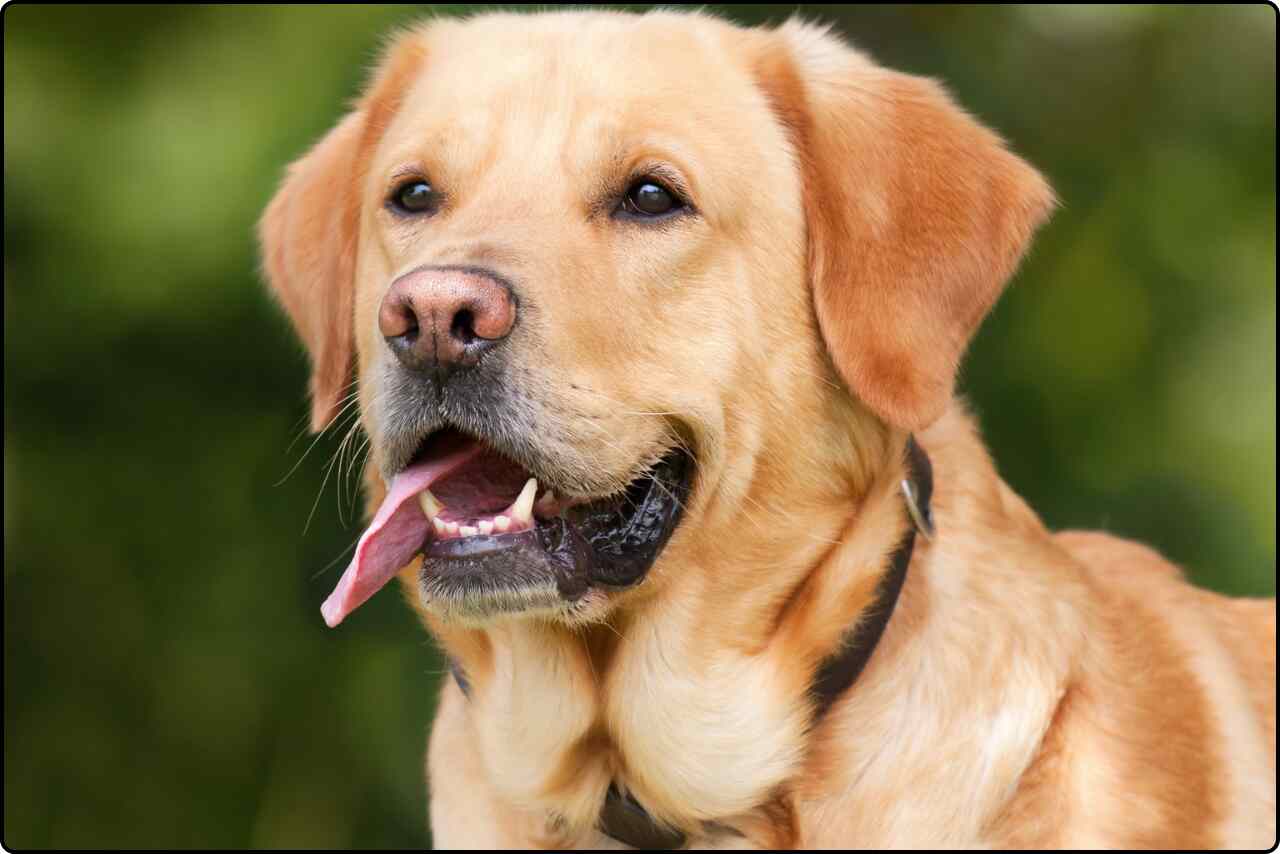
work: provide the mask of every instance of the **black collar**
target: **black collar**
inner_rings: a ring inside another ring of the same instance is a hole
[[[913,437],[909,437],[906,448],[908,475],[900,484],[900,491],[912,522],[892,556],[889,570],[881,580],[875,601],[838,651],[832,655],[820,666],[811,689],[815,702],[815,721],[824,716],[841,694],[855,682],[874,652],[896,606],[913,552],[917,530],[930,540],[934,534],[931,509],[932,483],[932,468],[929,458]]]
[[[814,721],[821,719],[838,699],[859,677],[877,646],[896,606],[913,552],[917,531],[932,540],[934,530],[930,505],[933,487],[932,468],[928,457],[912,436],[906,444],[907,474],[899,486],[912,523],[892,555],[889,569],[880,582],[876,600],[869,608],[866,618],[858,623],[840,649],[825,660],[818,670],[810,690],[814,700]],[[667,850],[680,848],[687,842],[684,833],[658,823],[630,793],[624,793],[615,785],[610,785],[597,825],[602,833],[634,848],[648,850]],[[465,675],[450,661],[452,671],[464,693],[470,694]]]

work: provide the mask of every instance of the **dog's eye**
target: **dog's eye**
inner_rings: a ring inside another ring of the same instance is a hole
[[[436,194],[428,183],[419,179],[415,179],[400,185],[392,193],[390,201],[391,206],[400,213],[414,214],[432,211],[437,202]]]
[[[628,213],[640,216],[655,217],[678,210],[683,206],[673,192],[651,179],[641,179],[633,184],[628,190],[624,198],[622,209]]]

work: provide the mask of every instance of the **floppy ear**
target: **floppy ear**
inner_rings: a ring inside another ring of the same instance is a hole
[[[259,228],[265,274],[274,293],[284,308],[309,352],[312,368],[310,383],[313,432],[323,429],[335,415],[352,373],[354,320],[353,313],[354,279],[360,219],[360,200],[368,154],[392,118],[412,74],[419,68],[423,53],[418,37],[412,34],[396,44],[372,76],[374,81],[353,110],[304,156],[291,165],[282,184],[264,212]]]
[[[312,366],[310,385],[313,432],[323,429],[333,417],[351,372],[352,352],[354,268],[357,246],[359,206],[356,185],[356,153],[365,125],[365,113],[359,109],[342,120],[310,152],[290,166],[284,182],[268,206],[259,224],[265,272],[272,290],[288,314],[309,353]]]
[[[883,69],[821,29],[791,21],[770,36],[770,46],[758,55],[755,69],[760,84],[792,138],[803,175],[809,266],[816,316],[835,367],[851,391],[886,422],[909,431],[924,428],[942,413],[952,396],[958,364],[971,337],[1015,269],[1035,229],[1046,219],[1054,204],[1053,193],[1038,173],[1005,148],[1000,138],[959,109],[936,82]]]

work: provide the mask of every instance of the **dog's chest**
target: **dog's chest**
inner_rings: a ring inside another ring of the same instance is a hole
[[[571,825],[593,825],[609,784],[630,792],[650,813],[687,827],[731,819],[759,807],[792,772],[801,754],[804,712],[783,699],[774,668],[766,660],[726,655],[697,670],[676,654],[670,638],[639,634],[617,649],[606,672],[600,673],[582,643],[552,643],[545,635],[505,639],[518,642],[495,645],[493,677],[470,698],[477,743],[492,782],[510,803],[567,817]]]

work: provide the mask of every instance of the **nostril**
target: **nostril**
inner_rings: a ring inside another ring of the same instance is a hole
[[[456,312],[452,321],[450,331],[453,337],[465,343],[470,343],[478,337],[475,331],[475,317],[471,309],[463,308]]]
[[[418,317],[412,305],[407,302],[398,301],[384,304],[379,317],[379,326],[384,337],[389,341],[413,342],[419,336],[419,326]]]
[[[410,341],[417,340],[420,330],[416,314],[410,312],[406,312],[404,327],[398,336]]]

